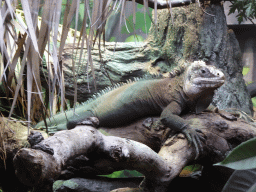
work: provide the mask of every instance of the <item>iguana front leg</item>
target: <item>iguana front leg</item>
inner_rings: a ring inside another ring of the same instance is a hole
[[[176,102],[172,102],[165,108],[161,114],[160,119],[161,123],[170,128],[179,132],[183,133],[187,137],[188,141],[194,145],[196,150],[196,159],[197,159],[199,155],[199,151],[202,151],[202,147],[201,140],[205,141],[205,138],[198,133],[202,133],[201,130],[196,127],[190,122],[183,119],[179,116],[177,115],[180,115],[182,111],[182,107]]]

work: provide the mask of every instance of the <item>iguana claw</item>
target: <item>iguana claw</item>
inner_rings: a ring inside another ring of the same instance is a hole
[[[39,128],[35,128],[37,129],[46,131],[47,129],[48,131],[48,133],[51,134],[55,133],[62,130],[66,130],[65,125],[66,124],[58,124],[60,125],[48,126],[46,129],[46,126],[42,126]]]
[[[233,108],[228,108],[230,109],[226,109],[225,111],[233,115],[234,116],[244,120],[248,122],[254,122],[254,121],[253,117],[252,117],[245,112],[241,110]],[[219,110],[220,112],[218,113],[222,113],[223,110]]]
[[[223,110],[216,107],[215,107],[212,111],[219,114],[219,115],[228,120],[233,121],[239,119],[237,118],[242,119],[248,122],[254,122],[255,120],[249,115],[243,111],[239,109],[234,108],[230,108]]]
[[[189,125],[185,127],[182,131],[183,135],[184,133],[187,139],[188,139],[189,145],[193,144],[195,148],[196,152],[196,155],[195,160],[198,159],[200,152],[204,151],[203,150],[203,147],[201,143],[201,141],[205,142],[205,138],[198,133],[202,133],[203,132],[199,129],[193,128]]]
[[[50,131],[56,131],[57,133],[58,129],[57,131],[57,126],[53,126],[49,127],[49,125],[46,129],[46,126],[42,126],[38,128],[33,128],[36,130],[42,130],[46,131],[47,128],[49,132]]]

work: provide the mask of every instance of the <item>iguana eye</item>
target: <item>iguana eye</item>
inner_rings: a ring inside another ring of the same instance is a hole
[[[203,68],[201,71],[203,74],[206,73],[206,72]]]

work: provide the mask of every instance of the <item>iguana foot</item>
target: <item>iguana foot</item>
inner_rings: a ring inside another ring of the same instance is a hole
[[[54,149],[49,146],[48,144],[43,144],[39,143],[35,145],[30,148],[35,149],[43,151],[51,155],[54,155]]]
[[[57,132],[62,130],[66,130],[65,125],[63,126],[53,125],[55,126],[48,126],[46,129],[46,126],[42,126],[42,127],[35,129],[38,130],[44,130],[45,132],[47,129],[49,134],[53,134]]]
[[[202,133],[202,131],[200,129],[194,128],[190,125],[185,125],[181,132],[185,135],[188,140],[189,144],[189,145],[193,144],[195,148],[196,152],[196,155],[195,160],[199,158],[200,152],[203,152],[203,147],[201,141],[205,142],[206,139],[198,133]]]
[[[233,120],[237,120],[237,118],[242,119],[248,122],[254,122],[254,119],[249,115],[243,111],[235,108],[230,108],[223,110],[217,108],[214,112],[219,113],[222,117],[232,121]]]
[[[78,125],[87,125],[95,127],[95,128],[99,126],[99,119],[96,117],[88,117],[86,118],[85,118],[81,120],[77,121],[78,120],[72,120],[67,122],[67,129],[69,130],[74,128]]]
[[[244,120],[248,122],[253,122],[255,121],[252,116],[249,115],[245,112],[241,110],[233,108],[228,108],[230,109],[225,110],[230,113],[236,117],[237,117]]]
[[[28,134],[28,138],[27,139],[31,146],[33,146],[39,143],[43,140],[44,140],[44,138],[40,132],[31,130],[29,136]]]
[[[95,127],[98,127],[99,125],[99,119],[96,117],[91,117],[87,118],[77,123],[77,125],[87,125]]]

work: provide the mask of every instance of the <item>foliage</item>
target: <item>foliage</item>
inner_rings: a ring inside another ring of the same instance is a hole
[[[245,20],[250,19],[248,20],[255,19],[256,17],[256,4],[255,0],[235,0],[230,2],[233,4],[230,7],[229,14],[234,13],[236,12],[234,11],[238,11],[238,15],[236,16],[239,23],[241,23],[245,18]]]
[[[187,177],[193,173],[201,170],[202,168],[202,166],[198,164],[193,164],[195,165],[191,165],[184,167],[179,176],[182,177]]]
[[[256,169],[250,169],[248,170],[237,170],[233,172],[233,173],[225,185],[222,191],[223,192],[229,192],[233,191],[240,192],[255,192],[256,186]]]
[[[252,169],[256,168],[256,149],[255,151],[256,145],[256,138],[254,138],[244,142],[232,150],[232,152],[221,162],[215,165],[219,165],[227,167],[238,170],[248,169]]]
[[[256,107],[256,98],[254,98],[256,97],[252,98],[252,102],[254,107]]]
[[[235,170],[225,185],[222,191],[222,192],[237,191],[245,191],[249,192],[255,191],[256,187],[255,185],[256,181],[256,149],[255,151],[256,143],[256,138],[253,138],[241,144],[234,149],[232,151],[223,161],[215,165],[220,166],[224,166]]]
[[[121,178],[134,177],[138,177],[143,176],[142,174],[134,170],[121,170],[123,171],[119,171],[113,172],[114,173],[108,175],[104,175],[105,177],[114,178]]]
[[[242,72],[243,76],[247,75],[250,70],[250,68],[248,67],[243,67],[243,71]]]
[[[147,20],[144,20],[144,14],[140,12],[137,12],[136,15],[136,22],[134,26],[133,23],[133,15],[130,15],[126,20],[126,22],[127,26],[123,26],[121,32],[121,33],[125,33],[128,34],[134,32],[134,30],[140,29],[145,33],[147,33],[147,31],[150,27],[151,23],[151,20],[149,16],[147,15],[149,14],[145,14],[145,19]]]
[[[129,36],[128,38],[126,38],[125,42],[140,42],[144,41],[144,38],[142,36],[138,35],[133,35]]]

